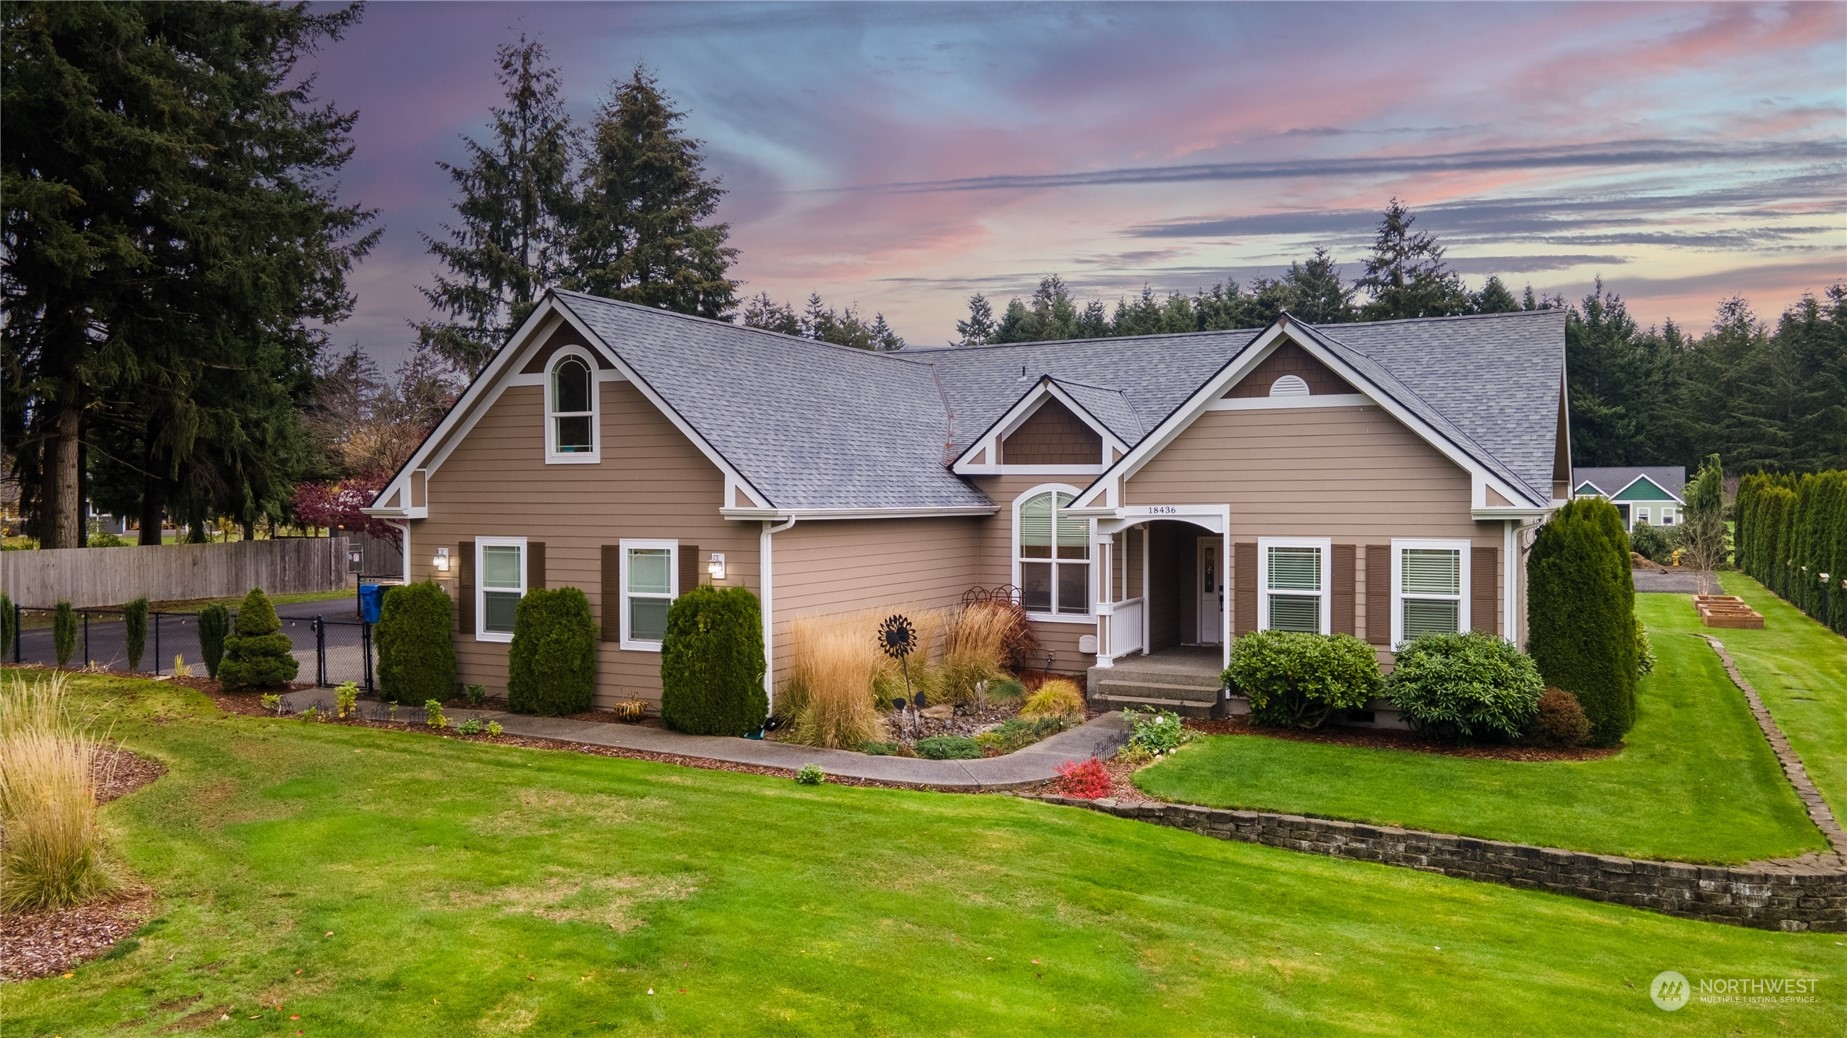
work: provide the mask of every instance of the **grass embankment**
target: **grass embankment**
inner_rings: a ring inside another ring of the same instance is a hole
[[[1757,690],[1837,818],[1847,820],[1847,640],[1821,626],[1750,577],[1739,573],[1724,573],[1721,580],[1727,593],[1739,596],[1766,618],[1762,630],[1710,630],[1725,645],[1744,676]]]
[[[1300,813],[1601,853],[1698,862],[1740,862],[1800,854],[1826,845],[1782,775],[1741,694],[1707,644],[1689,596],[1638,595],[1637,606],[1659,658],[1654,673],[1640,683],[1637,721],[1621,753],[1601,760],[1518,762],[1284,740],[1251,734],[1202,738],[1171,758],[1137,773],[1136,784],[1152,795],[1178,802]]]
[[[159,894],[155,918],[107,959],[6,992],[7,1034],[159,1034],[176,1025],[226,1034],[701,1034],[1469,1034],[1491,1019],[1497,1034],[1825,1033],[1839,1020],[1840,935],[1778,934],[1679,920],[1613,906],[1236,843],[1012,798],[851,788],[346,727],[223,715],[197,694],[160,683],[79,677],[131,748],[163,758],[170,773],[105,810],[134,871]],[[1819,1005],[1654,1008],[1648,982],[1665,968],[1700,976],[1824,977]]]

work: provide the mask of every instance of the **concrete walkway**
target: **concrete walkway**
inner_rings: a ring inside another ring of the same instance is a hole
[[[1003,790],[1033,785],[1055,777],[1057,767],[1066,761],[1111,756],[1126,743],[1131,728],[1120,712],[1112,712],[1006,756],[969,760],[930,760],[889,756],[872,756],[851,751],[815,748],[766,740],[690,735],[654,727],[459,708],[444,711],[453,725],[469,718],[500,722],[506,734],[792,770],[813,762],[831,776],[858,778],[893,784],[961,790]],[[284,706],[293,714],[315,705],[325,712],[334,708],[331,689],[304,689],[284,695]],[[398,718],[415,722],[423,717],[422,708],[400,707]]]

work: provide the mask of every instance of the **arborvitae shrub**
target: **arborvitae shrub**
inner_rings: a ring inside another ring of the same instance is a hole
[[[58,667],[62,668],[67,666],[75,651],[78,629],[78,618],[69,600],[60,600],[55,607],[53,622],[54,651]]]
[[[1575,694],[1591,724],[1590,742],[1602,746],[1616,745],[1634,725],[1635,689],[1639,670],[1636,628],[1633,619],[1633,587],[1627,541],[1616,507],[1601,499],[1585,498],[1566,503],[1539,531],[1527,560],[1529,581],[1528,624],[1530,652],[1546,684]]]
[[[1414,728],[1439,739],[1463,744],[1482,739],[1516,740],[1532,720],[1544,685],[1532,660],[1501,638],[1472,631],[1459,634],[1425,634],[1412,640],[1396,651],[1394,671],[1385,679],[1384,691]]]
[[[17,617],[14,604],[6,593],[0,592],[0,659],[4,659],[12,654],[17,633]]]
[[[452,604],[448,595],[432,581],[387,587],[382,601],[379,621],[372,632],[378,653],[378,675],[381,698],[391,702],[410,703],[447,699],[455,691],[457,667],[452,634]]]
[[[125,644],[127,660],[130,671],[138,671],[145,651],[149,605],[148,599],[144,595],[128,603],[124,608]]]
[[[697,734],[738,736],[760,729],[768,713],[768,700],[763,684],[766,668],[760,601],[747,588],[701,585],[681,595],[669,608],[661,658],[663,722],[670,728]]]
[[[1590,735],[1590,724],[1577,698],[1570,693],[1556,688],[1548,688],[1539,697],[1536,711],[1526,733],[1525,741],[1541,746],[1566,748],[1581,745]]]
[[[235,619],[232,636],[224,642],[224,656],[218,668],[218,678],[226,690],[284,686],[297,676],[299,664],[292,654],[292,641],[281,630],[281,624],[269,600],[260,588],[253,588],[244,599]]]
[[[201,610],[197,618],[201,655],[209,677],[216,679],[224,655],[226,640],[230,632],[231,619],[229,610],[222,605],[210,605]]]
[[[568,715],[591,709],[595,687],[597,630],[586,595],[575,587],[529,590],[518,604],[509,656],[508,705],[513,712],[558,716]]]
[[[1253,719],[1260,724],[1304,728],[1317,728],[1336,710],[1363,708],[1378,691],[1382,676],[1373,647],[1351,635],[1339,634],[1328,636],[1302,632],[1257,631],[1235,639],[1223,679],[1248,699]]]

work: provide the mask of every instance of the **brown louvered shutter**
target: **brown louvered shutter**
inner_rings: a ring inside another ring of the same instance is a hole
[[[681,595],[699,586],[702,567],[697,545],[681,544],[678,548],[678,587]]]
[[[1391,642],[1391,545],[1367,545],[1366,550],[1366,601],[1367,607],[1366,640],[1374,645],[1389,646]]]
[[[1240,635],[1255,632],[1258,610],[1258,545],[1252,541],[1233,544],[1234,574],[1234,635]]]
[[[1472,548],[1471,569],[1471,629],[1488,634],[1499,634],[1499,626],[1496,621],[1497,607],[1497,588],[1499,548],[1477,546]]]
[[[462,541],[459,545],[454,562],[457,578],[457,630],[472,637],[476,629],[475,620],[474,554],[476,544],[472,541]]]
[[[600,640],[604,642],[619,642],[620,638],[621,552],[619,545],[602,545],[601,550],[601,576],[600,607],[602,611]]]
[[[1331,617],[1332,633],[1357,635],[1356,607],[1356,545],[1336,544],[1332,546],[1331,603]]]
[[[526,586],[528,590],[546,588],[546,547],[544,542],[528,541],[526,548]]]

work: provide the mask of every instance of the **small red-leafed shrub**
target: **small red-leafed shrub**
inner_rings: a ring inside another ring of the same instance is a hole
[[[1058,767],[1057,787],[1060,794],[1081,799],[1098,799],[1108,796],[1112,790],[1112,780],[1101,760],[1094,756],[1082,762],[1066,761]]]

